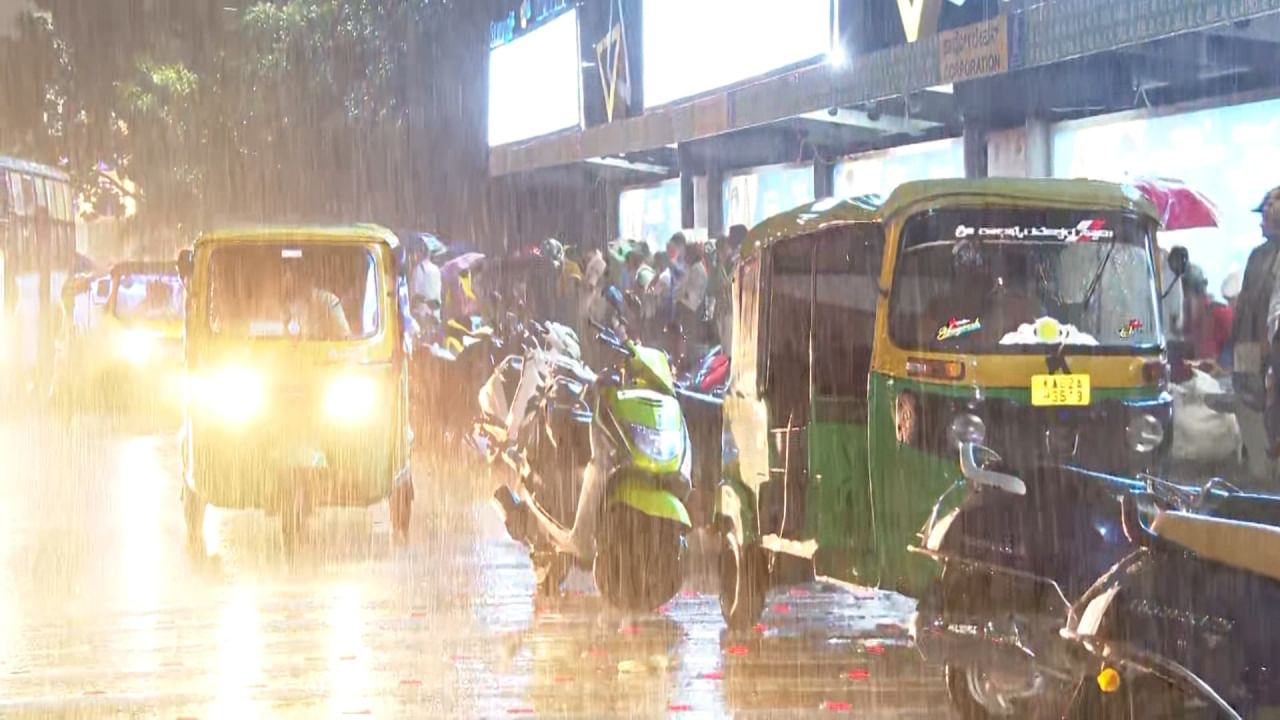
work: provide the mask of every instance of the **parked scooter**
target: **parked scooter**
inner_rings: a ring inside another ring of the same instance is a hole
[[[593,323],[599,341],[617,357],[617,364],[599,373],[586,390],[591,408],[590,442],[591,458],[582,473],[571,517],[549,511],[539,498],[540,479],[530,463],[524,463],[513,490],[505,486],[495,491],[495,504],[511,536],[530,547],[541,592],[556,590],[572,564],[591,568],[599,591],[608,603],[629,610],[651,610],[673,597],[682,583],[687,531],[691,525],[685,502],[691,490],[691,447],[667,355],[626,338],[622,296],[615,291],[609,297],[621,327],[618,331]]]
[[[477,443],[485,449],[489,462],[501,457],[520,476],[530,478],[540,505],[561,522],[571,522],[579,477],[590,457],[589,433],[591,414],[584,392],[596,376],[581,361],[576,335],[567,327],[553,323],[544,324],[530,321],[533,331],[522,330],[523,355],[511,355],[498,366],[479,394],[481,417],[476,424]]]
[[[425,441],[426,446],[438,454],[446,454],[469,436],[472,429],[472,415],[459,409],[473,406],[475,390],[488,379],[508,343],[506,329],[498,328],[497,332],[478,318],[472,318],[469,326],[453,320],[445,324],[442,338],[421,338],[414,351],[414,362],[411,392],[415,435]]]
[[[708,351],[690,372],[680,379],[679,385],[685,390],[715,397],[723,397],[728,384],[730,363],[729,357],[719,345]]]
[[[1073,606],[1063,636],[1078,644],[1084,678],[1070,716],[1083,718],[1124,719],[1170,715],[1192,709],[1207,710],[1212,717],[1242,718],[1280,709],[1280,638],[1273,630],[1280,611],[1280,529],[1274,524],[1280,517],[1280,498],[1235,493],[1221,498],[1205,493],[1213,507],[1207,514],[1173,510],[1155,512],[1153,521],[1145,523],[1136,498],[1123,502],[1124,531],[1138,547],[1109,570]]]
[[[1024,481],[992,451],[970,441],[957,443],[964,482],[947,491],[939,500],[921,535],[924,544],[914,550],[942,564],[941,578],[930,594],[920,599],[916,626],[917,644],[927,657],[944,661],[950,699],[964,718],[1021,717],[1058,712],[1067,705],[1075,679],[1066,643],[1058,636],[1073,598],[1078,597],[1097,577],[1135,548],[1123,532],[1117,498],[1142,488],[1141,481],[1106,475],[1063,464],[1041,466]]]

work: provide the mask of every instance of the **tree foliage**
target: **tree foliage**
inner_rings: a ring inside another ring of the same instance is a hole
[[[441,227],[466,221],[458,215],[478,210],[483,194],[482,63],[489,2],[430,0],[283,0],[234,3],[224,0],[93,0],[37,0],[41,13],[24,13],[19,32],[0,38],[0,61],[7,61],[1,81],[5,111],[0,114],[0,150],[66,164],[84,189],[93,193],[121,193],[127,189],[103,180],[102,170],[112,169],[136,184],[140,216],[153,223],[172,226],[246,220],[373,218]]]

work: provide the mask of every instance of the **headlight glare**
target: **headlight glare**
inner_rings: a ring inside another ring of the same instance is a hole
[[[1126,435],[1129,446],[1135,451],[1141,453],[1150,453],[1160,446],[1164,439],[1164,427],[1157,418],[1150,414],[1142,414],[1131,419],[1126,429]]]
[[[986,438],[986,431],[985,422],[977,415],[969,413],[963,413],[954,417],[949,428],[949,437],[953,444],[957,446],[965,443],[982,444]]]
[[[681,450],[683,443],[683,434],[680,429],[659,429],[633,423],[630,427],[632,438],[639,450],[658,462],[668,462],[675,459]]]
[[[358,373],[342,374],[333,379],[328,386],[325,397],[325,413],[331,420],[347,423],[362,423],[372,417],[378,398],[378,383],[374,378]]]
[[[128,363],[135,366],[142,366],[147,364],[155,354],[157,339],[154,335],[140,330],[129,330],[120,334],[117,343],[118,354]]]
[[[262,373],[251,368],[229,367],[194,379],[192,386],[196,401],[207,411],[224,422],[235,425],[244,423],[254,418],[262,411],[265,401],[265,380]]]

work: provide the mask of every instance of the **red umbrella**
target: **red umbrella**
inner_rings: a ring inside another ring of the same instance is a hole
[[[1133,185],[1147,197],[1155,206],[1161,218],[1164,230],[1171,231],[1187,229],[1219,227],[1218,211],[1215,205],[1207,196],[1176,179],[1156,178],[1134,180]]]

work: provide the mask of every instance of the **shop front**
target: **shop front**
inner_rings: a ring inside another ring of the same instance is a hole
[[[897,186],[907,181],[965,177],[963,142],[959,137],[913,144],[852,156],[834,165],[833,195],[840,198],[872,194],[886,196]]]
[[[1173,107],[1158,111],[1143,111],[1056,124],[1052,129],[1052,169],[1055,177],[1124,181],[1142,178],[1169,178],[1179,180],[1210,198],[1218,209],[1219,227],[1161,233],[1160,243],[1167,249],[1178,244],[1187,248],[1193,263],[1200,266],[1209,280],[1209,293],[1220,296],[1222,283],[1232,271],[1242,269],[1251,250],[1261,242],[1258,215],[1252,211],[1268,190],[1280,183],[1280,98],[1208,107]]]
[[[786,164],[769,166],[731,174],[724,178],[722,185],[723,228],[727,229],[735,225],[743,225],[749,228],[771,216],[814,200],[815,196],[814,169],[812,164]]]

